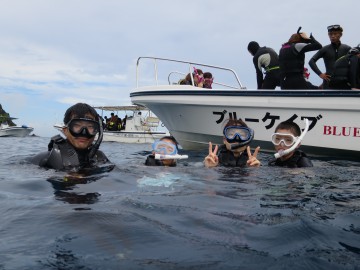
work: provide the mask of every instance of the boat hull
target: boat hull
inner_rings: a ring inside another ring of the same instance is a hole
[[[13,126],[15,127],[9,127],[0,129],[0,137],[25,137],[29,135],[33,130],[33,128],[27,127],[19,127]]]
[[[249,90],[243,91],[213,90],[207,91],[202,89],[198,90],[194,87],[189,87],[185,90],[175,88],[180,86],[168,86],[168,88],[150,87],[135,89],[130,96],[133,103],[146,106],[158,116],[170,132],[179,142],[184,149],[192,150],[199,149],[207,149],[209,141],[218,144],[222,143],[222,132],[224,123],[231,117],[243,119],[255,132],[255,138],[251,145],[255,147],[259,145],[264,151],[273,151],[273,145],[269,142],[277,124],[288,119],[295,122],[304,129],[303,118],[308,118],[310,122],[310,128],[302,143],[302,149],[310,154],[324,156],[347,157],[359,157],[360,151],[360,121],[358,117],[360,110],[360,91],[310,91],[306,90],[290,91],[271,91]]]

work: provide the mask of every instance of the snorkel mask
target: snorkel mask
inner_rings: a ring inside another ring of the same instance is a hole
[[[97,141],[91,146],[89,154],[89,159],[93,158],[96,152],[99,148],[103,138],[103,130],[102,121],[100,117],[98,117],[98,121],[93,120],[88,118],[75,118],[70,120],[66,125],[66,126],[73,137],[84,137],[90,139],[96,136],[97,133],[99,133]]]
[[[85,118],[72,118],[66,125],[66,126],[69,130],[72,136],[76,137],[80,137],[93,138],[99,132],[100,128],[101,125],[96,121],[91,119]]]
[[[179,155],[178,152],[178,148],[176,144],[159,140],[161,141],[155,141],[152,146],[153,150],[155,154],[155,159],[159,160],[168,159],[187,159],[188,157],[188,155]]]
[[[153,143],[152,147],[155,154],[169,155],[173,155],[177,154],[177,146],[174,144],[169,142],[163,141],[160,140]]]
[[[293,135],[289,133],[274,133],[272,136],[272,143],[277,146],[281,144],[282,143],[287,147],[289,147],[293,145],[298,139],[298,137],[296,137]]]
[[[242,126],[229,126],[224,128],[223,133],[224,136],[227,142],[231,144],[231,150],[233,150],[239,148],[248,144],[253,140],[254,136],[254,130],[250,128]]]

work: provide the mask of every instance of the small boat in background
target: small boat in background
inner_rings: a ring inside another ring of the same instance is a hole
[[[102,111],[100,115],[105,121],[104,111],[113,112],[115,116],[120,112],[125,115],[121,122],[121,127],[115,128],[112,130],[109,129],[109,124],[105,126],[103,136],[103,141],[113,142],[130,143],[152,143],[157,140],[165,136],[169,136],[170,134],[164,127],[162,131],[157,129],[161,126],[160,121],[155,115],[151,115],[151,111],[147,108],[143,106],[131,106],[95,106],[94,108]],[[63,124],[55,124],[54,127],[62,133]],[[133,115],[127,116],[127,112],[131,112]],[[143,111],[145,113],[143,116]],[[118,125],[114,123],[116,126]]]
[[[16,126],[10,126],[8,122],[9,120],[13,120],[18,118],[13,118],[8,116],[0,115],[0,137],[25,137],[29,135],[33,130],[33,128],[25,125],[20,126],[14,125]]]
[[[158,130],[160,124],[160,120],[155,116],[151,115],[151,111],[147,108],[143,106],[95,106],[94,108],[102,111],[101,116],[103,117],[103,111],[114,112],[117,116],[121,112],[126,115],[122,120],[122,127],[116,130],[111,130],[107,128],[104,128],[103,141],[107,141],[127,143],[152,143],[157,140],[164,136],[168,136],[169,134],[165,127],[163,131]],[[132,116],[127,116],[128,111],[132,112]],[[143,112],[146,114],[143,117]]]

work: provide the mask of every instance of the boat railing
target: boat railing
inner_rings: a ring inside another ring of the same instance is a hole
[[[152,57],[139,57],[137,61],[136,68],[136,86],[138,89],[139,85],[140,61],[143,59],[153,60],[154,76],[155,81],[157,86],[159,83],[159,78],[160,74],[158,66],[159,66],[159,62],[175,63],[184,66],[188,73],[190,74],[191,78],[192,85],[195,86],[194,81],[194,77],[193,75],[194,69],[198,69],[199,67],[204,68],[209,68],[213,71],[217,70],[223,72],[227,72],[232,77],[231,81],[234,85],[227,83],[221,82],[217,80],[213,84],[228,88],[235,89],[247,89],[243,86],[234,70],[229,68],[212,65],[205,64],[201,63],[164,58]],[[179,84],[179,80],[177,81],[173,81],[169,78],[174,74],[179,74],[183,76],[183,79],[186,75],[186,72],[174,71],[170,71],[167,76],[168,84]]]

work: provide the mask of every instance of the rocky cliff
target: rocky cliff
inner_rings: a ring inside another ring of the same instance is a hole
[[[3,110],[1,103],[0,106],[0,119],[1,123],[3,121],[7,121],[10,126],[15,126],[16,124],[10,119],[6,119],[10,116],[9,115],[5,110]]]

